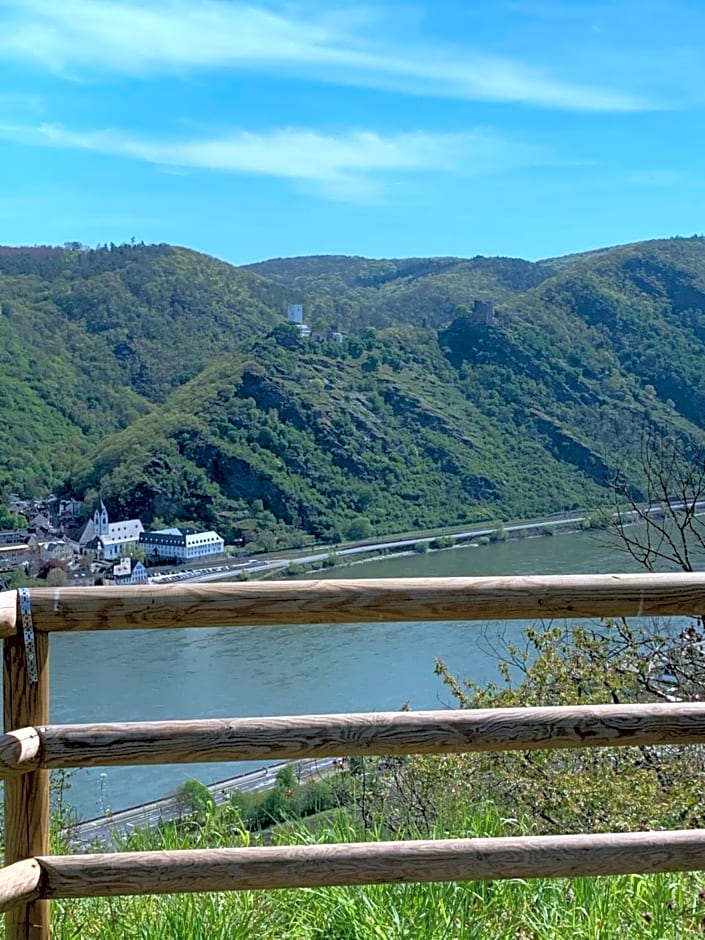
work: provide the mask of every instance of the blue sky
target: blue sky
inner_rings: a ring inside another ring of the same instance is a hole
[[[404,2],[177,0],[0,0],[0,244],[143,241],[183,244],[239,264],[286,255],[342,253],[373,256],[502,255],[541,258],[615,243],[705,231],[705,174],[702,170],[705,104],[705,5],[699,0],[443,0]]]

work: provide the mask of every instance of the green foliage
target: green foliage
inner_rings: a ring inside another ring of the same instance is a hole
[[[292,765],[288,765],[278,772],[275,785],[272,789],[261,791],[235,791],[223,811],[225,815],[234,814],[242,827],[252,832],[266,830],[283,822],[300,819],[345,805],[350,799],[349,790],[346,780],[338,775],[320,780],[307,781],[303,785],[298,782]]]
[[[703,440],[705,407],[699,374],[705,345],[705,243],[697,238],[649,243],[535,264],[511,259],[407,259],[388,261],[342,258],[284,259],[240,270],[189,251],[165,246],[0,250],[0,448],[5,456],[0,472],[0,490],[39,495],[54,486],[79,495],[100,492],[116,516],[161,517],[167,525],[190,519],[263,552],[294,546],[306,537],[329,541],[451,525],[486,518],[523,517],[605,504],[605,493],[618,473],[635,499],[645,490],[639,466],[621,466],[620,453],[644,426],[669,429],[681,442]],[[286,303],[294,295],[305,303],[309,322],[337,326],[348,335],[343,343],[307,342],[282,318]],[[494,300],[498,316],[489,326],[472,317],[473,299]]]
[[[10,572],[7,576],[3,575],[3,581],[9,591],[22,587],[46,587],[47,582],[43,579],[30,577],[21,569],[18,568]]]
[[[211,358],[236,348],[238,343],[272,326],[278,318],[275,309],[284,302],[283,292],[254,275],[190,251],[164,246],[122,246],[94,251],[54,250],[50,257],[32,249],[4,249],[0,255],[0,384],[0,447],[7,458],[0,472],[0,488],[5,485],[28,496],[43,494],[72,475],[77,460],[89,454],[96,441],[134,421],[175,388],[199,373]]]
[[[627,940],[673,940],[701,934],[705,880],[700,872],[608,878],[526,879],[265,891],[53,902],[54,934],[66,940],[71,937],[106,940],[132,936],[153,940],[181,937],[198,940],[232,940],[331,937],[379,940],[383,937],[432,940],[465,940],[574,937],[583,940],[599,937],[623,937]],[[471,768],[462,769],[463,758],[452,755],[445,764],[431,758],[373,764],[367,759],[350,760],[350,772],[297,789],[291,773],[276,783],[277,795],[241,793],[221,806],[157,828],[137,831],[119,845],[121,851],[169,850],[292,844],[303,845],[387,839],[525,836],[552,825],[539,815],[545,804],[545,779],[537,774],[538,802],[522,817],[510,812],[517,802],[509,785],[497,792],[504,802],[488,797],[491,780],[486,773],[474,779]],[[523,761],[543,752],[514,755],[514,783],[527,771]],[[615,806],[619,812],[623,791],[634,784],[638,768],[618,784]],[[364,790],[374,777],[364,778],[365,764],[378,780],[372,795]],[[648,810],[648,794],[641,785],[634,799]],[[544,752],[557,765],[562,752]],[[269,815],[260,811],[266,797],[269,801]],[[586,828],[591,818],[588,810],[581,818]],[[519,789],[522,797],[530,797],[529,786]],[[574,769],[571,763],[562,769],[565,777]],[[574,802],[580,801],[581,791],[577,787]],[[624,750],[609,752],[619,758]]]
[[[302,348],[304,344],[301,334],[297,327],[293,324],[287,322],[276,325],[269,335],[272,340],[284,349],[290,350],[294,350]]]
[[[350,520],[346,530],[346,534],[347,538],[353,541],[368,539],[372,534],[372,526],[369,519],[364,516],[357,516]]]
[[[583,940],[618,937],[622,940],[680,940],[701,935],[705,906],[702,899],[703,879],[700,873],[606,878],[546,879],[322,888],[306,890],[252,891],[52,902],[54,936],[61,940],[122,940],[128,936],[145,940],[307,940],[327,938],[342,940],[486,940],[556,940],[567,937]],[[276,840],[299,845],[350,841],[361,833],[346,820],[340,818],[321,828],[314,838],[305,826],[291,827]],[[497,836],[514,830],[494,812],[466,818],[466,828],[449,830],[448,836]],[[191,848],[196,840],[194,836],[186,842],[173,832],[158,840],[143,834],[131,843],[133,850]],[[207,828],[199,845],[229,848],[244,845],[238,829]]]
[[[415,553],[420,554],[424,554],[428,553],[429,549],[429,545],[428,541],[420,541],[415,543],[414,548]]]
[[[16,529],[23,528],[26,524],[24,517],[9,512],[7,508],[0,504],[0,529]]]
[[[214,814],[216,804],[209,788],[197,780],[193,779],[183,782],[176,795],[182,807],[182,813],[203,817]]]
[[[581,523],[581,529],[587,530],[592,529],[607,529],[615,524],[614,513],[607,509],[596,509],[584,518]]]
[[[440,536],[431,540],[430,545],[431,549],[437,550],[450,548],[455,545],[455,539],[451,536]]]
[[[502,813],[516,818],[531,817],[541,832],[610,831],[651,828],[677,828],[705,823],[705,806],[699,781],[705,782],[697,748],[644,746],[631,748],[492,753],[425,761],[409,771],[424,777],[429,818],[447,801],[448,787],[472,801],[482,801],[489,792]],[[436,670],[461,708],[474,708],[546,705],[630,703],[669,700],[675,696],[688,700],[700,698],[705,687],[705,668],[699,628],[674,631],[668,624],[637,626],[616,620],[594,629],[584,627],[528,629],[524,643],[507,644],[500,668],[500,682],[481,687],[469,680],[458,681],[441,661]],[[436,774],[435,785],[425,774]]]
[[[67,575],[65,571],[58,567],[55,567],[48,572],[46,578],[46,585],[50,587],[65,586],[67,583]]]

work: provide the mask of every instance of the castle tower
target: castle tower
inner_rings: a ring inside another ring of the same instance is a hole
[[[472,313],[473,319],[477,324],[488,326],[493,325],[495,321],[494,304],[490,301],[483,301],[475,299]]]

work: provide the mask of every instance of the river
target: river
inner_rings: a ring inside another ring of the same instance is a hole
[[[449,699],[434,672],[434,660],[441,657],[455,673],[481,682],[497,676],[495,650],[502,636],[517,637],[523,624],[414,623],[255,627],[233,629],[56,634],[51,637],[51,720],[58,723],[219,717],[397,709],[405,702],[418,709],[445,707]],[[601,533],[586,532],[409,555],[356,564],[321,574],[329,578],[471,576],[510,574],[589,573],[638,570],[635,563]],[[183,781],[194,777],[208,783],[259,766],[253,763],[188,765],[164,767],[94,768],[72,772],[68,799],[84,819],[173,793]]]

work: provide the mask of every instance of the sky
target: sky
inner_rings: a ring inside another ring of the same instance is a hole
[[[350,3],[333,0],[293,0],[0,0],[0,244],[167,242],[191,247],[237,264],[291,255],[350,254],[374,257],[503,255],[534,259],[656,237],[704,232],[705,3],[700,0],[433,0]]]

